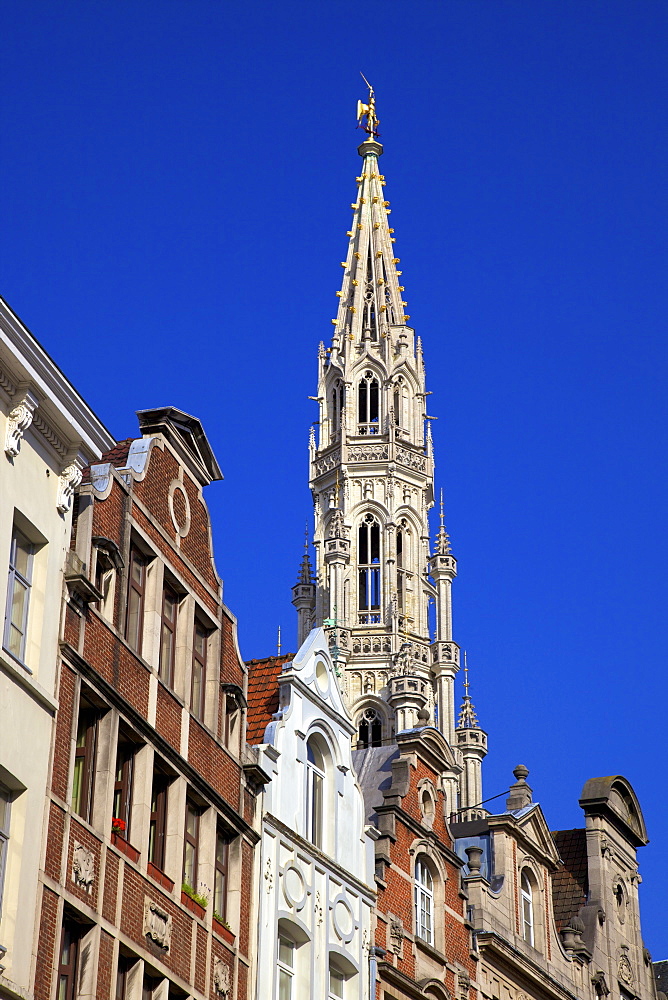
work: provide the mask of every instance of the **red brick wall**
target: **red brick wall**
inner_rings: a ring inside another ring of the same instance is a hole
[[[64,830],[65,812],[58,806],[51,801],[50,809],[46,850],[45,870],[47,874],[57,882],[61,877],[61,865]]]
[[[237,810],[240,804],[240,768],[224,749],[219,746],[202,726],[194,718],[190,717],[188,757],[189,762],[207,782]]]
[[[71,744],[73,721],[73,708],[75,685],[75,673],[63,662],[61,669],[59,696],[59,706],[56,717],[56,728],[52,777],[52,788],[55,794],[64,800],[68,798],[68,780]]]
[[[102,911],[104,918],[113,924],[116,919],[116,911],[118,887],[119,866],[119,860],[113,852],[108,850],[106,855],[105,879]]]
[[[84,645],[84,658],[110,684],[141,714],[146,717],[148,710],[149,686],[149,671],[127,647],[120,642],[104,620],[96,614],[92,613],[87,624]]]
[[[197,930],[196,945],[195,968],[195,985],[197,990],[205,993],[206,987],[206,955],[208,935],[203,927],[198,925]]]
[[[156,730],[161,735],[178,751],[180,751],[182,708],[179,702],[163,685],[159,683],[157,697],[156,720]]]
[[[34,1000],[49,1000],[51,992],[51,975],[54,964],[56,945],[60,930],[57,918],[58,899],[55,893],[44,886],[43,890],[40,923],[39,943],[36,963]]]
[[[96,1000],[108,1000],[111,996],[111,990],[113,978],[113,938],[104,931],[101,931],[100,938],[98,965],[98,976],[96,996]]]

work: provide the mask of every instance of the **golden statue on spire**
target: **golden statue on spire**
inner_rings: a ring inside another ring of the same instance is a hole
[[[372,139],[377,138],[380,134],[378,130],[379,121],[376,115],[375,106],[375,97],[373,88],[365,77],[363,73],[361,73],[362,78],[369,89],[368,105],[358,100],[357,109],[357,113],[358,127],[366,131]]]

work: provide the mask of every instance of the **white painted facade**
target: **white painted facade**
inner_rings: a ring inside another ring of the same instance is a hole
[[[365,1000],[369,997],[369,952],[373,901],[373,835],[365,825],[363,797],[352,768],[351,738],[355,730],[343,701],[323,628],[316,628],[309,635],[292,662],[287,663],[278,681],[280,692],[279,710],[266,728],[265,741],[259,748],[259,764],[272,779],[265,785],[260,866],[257,981],[257,1000],[309,1000],[313,997]]]
[[[58,649],[66,554],[69,548],[73,491],[81,479],[81,470],[114,444],[113,439],[7,304],[0,298],[0,576],[2,631],[0,646],[0,997],[30,996],[38,916],[40,910],[43,831],[53,720],[57,705]],[[17,568],[12,554],[12,538],[23,546],[24,562]]]

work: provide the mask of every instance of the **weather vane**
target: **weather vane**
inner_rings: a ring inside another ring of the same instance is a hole
[[[373,88],[365,77],[363,73],[360,73],[369,90],[368,105],[358,100],[357,109],[358,128],[365,130],[371,138],[377,138],[380,134],[378,130],[379,121],[376,115],[375,106],[375,97]]]

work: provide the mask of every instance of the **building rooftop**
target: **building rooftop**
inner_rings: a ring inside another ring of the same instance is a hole
[[[292,661],[295,654],[289,653],[258,659],[252,659],[246,662],[248,669],[248,682],[247,741],[249,745],[256,745],[263,742],[265,730],[279,706],[279,690],[278,679],[286,664]]]
[[[552,891],[555,922],[559,931],[565,924],[566,920],[575,915],[587,901],[588,891],[588,874],[586,832],[584,828],[553,832],[552,836],[564,864],[552,875]]]

